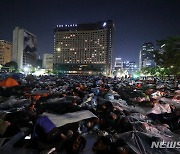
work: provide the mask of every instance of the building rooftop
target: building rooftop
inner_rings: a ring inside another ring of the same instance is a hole
[[[74,31],[93,30],[104,29],[108,27],[113,26],[113,21],[111,20],[107,20],[105,21],[101,21],[96,23],[92,23],[76,24],[70,24],[60,25],[56,25],[56,27],[54,29],[55,32],[60,31]]]

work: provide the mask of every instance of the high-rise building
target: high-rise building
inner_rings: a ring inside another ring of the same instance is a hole
[[[123,64],[123,69],[127,71],[129,75],[132,75],[137,72],[138,68],[135,62],[133,61],[124,61]]]
[[[112,43],[113,23],[110,19],[106,21],[98,22],[97,23],[83,24],[58,25],[54,29],[54,69],[58,70],[59,72],[70,73],[105,73],[109,75],[111,71],[112,61],[111,63],[112,57]]]
[[[36,36],[33,34],[24,29],[17,27],[16,27],[13,32],[13,46],[12,55],[13,61],[17,62],[18,66],[19,69],[23,69],[27,65],[35,67],[36,65],[36,47],[37,43]]]
[[[39,55],[38,58],[36,61],[36,66],[38,69],[42,69],[43,65],[43,61],[41,57]]]
[[[0,65],[3,65],[11,61],[12,59],[12,43],[9,42],[4,40],[0,40]]]
[[[116,70],[124,68],[123,67],[123,63],[122,58],[115,58],[115,62],[114,69]]]
[[[53,54],[44,54],[43,57],[43,68],[46,69],[53,69]]]
[[[153,43],[149,42],[150,43],[144,43],[141,50],[140,49],[139,60],[139,68],[141,71],[141,68],[149,67],[153,67],[155,66],[154,57],[153,50],[154,52],[154,47]]]

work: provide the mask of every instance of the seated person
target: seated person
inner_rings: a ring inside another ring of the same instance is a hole
[[[118,141],[112,142],[111,138],[107,137],[102,137],[96,142],[95,142],[92,148],[92,150],[98,154],[107,154],[111,153],[116,154],[132,154],[133,152],[125,142],[120,139],[116,140]]]
[[[61,131],[58,127],[56,127],[54,123],[46,116],[40,116],[36,119],[33,132],[32,136],[35,140],[35,138],[46,143],[51,143],[59,141],[65,141],[70,138],[73,134],[74,133],[70,130],[69,130],[66,132]]]
[[[79,133],[88,133],[89,131],[94,132],[98,131],[99,129],[98,120],[100,119],[94,118],[90,118],[90,119],[79,122],[79,131],[78,129]]]
[[[128,131],[132,131],[133,129],[132,125],[129,120],[128,117],[123,116],[119,114],[119,115],[116,114],[112,112],[110,114],[110,119],[109,117],[110,122],[109,123],[109,128],[111,129],[109,129],[111,133],[117,133],[115,132],[120,133],[126,132]]]
[[[37,117],[34,123],[34,127],[33,129],[31,141],[40,151],[42,150],[46,150],[50,149],[55,148],[56,151],[61,151],[63,148],[64,143],[68,141],[73,135],[73,131],[69,130],[68,131],[64,131],[57,127],[55,125],[47,116],[41,116]]]
[[[31,122],[36,116],[35,108],[35,104],[31,103],[30,105],[23,109],[22,110],[9,113],[6,114],[5,119],[5,120],[10,122],[10,123],[14,125],[15,124],[16,124],[20,127],[26,127],[31,128],[32,126],[32,122]]]
[[[68,140],[65,144],[65,146],[67,154],[77,154],[81,152],[82,152],[82,151],[85,147],[86,143],[86,139],[77,132],[77,133],[74,134],[73,137]]]
[[[0,136],[3,137],[10,137],[18,133],[19,131],[20,133],[20,130],[17,126],[12,124],[8,121],[6,121],[2,119],[0,119]]]

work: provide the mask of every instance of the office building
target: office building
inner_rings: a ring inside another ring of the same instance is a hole
[[[42,69],[43,67],[43,59],[39,56],[37,60],[36,61],[36,66],[38,69]]]
[[[155,65],[154,59],[154,55],[153,50],[154,52],[154,47],[153,43],[149,42],[150,43],[145,43],[142,45],[142,49],[140,50],[139,59],[139,68],[141,71],[141,68],[145,67],[143,68],[150,67],[154,67]]]
[[[36,65],[36,53],[37,47],[36,49],[37,43],[36,36],[33,34],[24,29],[17,27],[16,27],[13,32],[13,46],[12,55],[13,61],[17,62],[18,66],[19,69],[23,70],[24,67],[29,66],[35,67]]]
[[[3,65],[11,61],[12,61],[12,43],[9,42],[4,40],[0,40],[0,65]]]
[[[123,67],[123,63],[122,58],[115,58],[115,65],[114,66],[115,70],[120,69],[124,68]]]
[[[65,73],[91,73],[95,74],[99,73],[103,73],[107,75],[110,75],[112,67],[112,44],[113,22],[110,20],[106,20],[108,21],[96,22],[98,23],[82,24],[57,25],[54,29],[54,69],[60,72]]]
[[[43,57],[43,68],[46,69],[53,69],[53,54],[44,54]]]
[[[132,76],[134,74],[138,71],[138,68],[135,62],[133,61],[124,61],[123,64],[123,69],[128,72],[128,75]]]

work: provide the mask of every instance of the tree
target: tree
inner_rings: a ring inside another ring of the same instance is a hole
[[[160,48],[160,50],[155,50],[154,55],[155,53],[155,61],[158,66],[162,68],[169,69],[169,70],[173,76],[174,74],[175,84],[176,82],[177,76],[179,76],[180,74],[180,36],[172,36],[174,37],[170,37],[165,40],[159,40],[158,39],[157,44]]]
[[[16,62],[12,61],[11,61],[7,63],[2,67],[2,70],[4,70],[8,72],[16,72],[18,70],[18,66]]]
[[[158,77],[163,80],[165,76],[169,76],[170,74],[170,72],[168,68],[164,68],[156,66],[155,68],[154,66],[153,75],[157,77]]]
[[[141,69],[140,73],[142,73],[148,76],[149,75],[161,78],[163,81],[164,77],[165,76],[171,75],[170,74],[170,70],[166,68],[162,68],[162,67],[157,66],[155,67],[146,67]]]
[[[46,73],[49,75],[50,75],[54,72],[53,71],[48,69],[47,71],[46,69]]]

